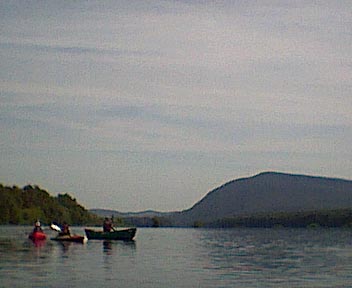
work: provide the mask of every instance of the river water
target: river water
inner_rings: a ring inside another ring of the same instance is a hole
[[[155,288],[162,287],[352,287],[352,231],[347,229],[201,229],[139,228],[134,242],[89,240],[86,244],[70,243],[63,245],[50,239],[38,244],[26,239],[32,227],[18,226],[0,226],[0,287],[151,287]],[[84,235],[83,227],[72,227],[73,232]],[[49,236],[55,236],[54,231],[46,230]]]

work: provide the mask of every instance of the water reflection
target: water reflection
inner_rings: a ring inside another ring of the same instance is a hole
[[[70,248],[73,244],[72,242],[62,242],[58,241],[57,244],[61,249],[62,253],[64,254],[68,253]]]
[[[322,230],[318,231],[291,229],[243,229],[219,230],[205,230],[200,239],[202,250],[204,268],[217,277],[219,282],[222,282],[225,287],[235,282],[240,286],[245,286],[249,283],[253,283],[254,279],[259,283],[268,285],[279,286],[284,283],[299,287],[308,279],[320,282],[330,280],[334,284],[336,272],[331,269],[331,265],[337,265],[343,263],[342,253],[352,253],[349,247],[345,247],[346,240],[342,236],[347,234],[342,230],[333,231],[334,237],[329,237],[329,230]],[[351,269],[350,265],[338,265],[343,268],[344,272]],[[341,234],[340,238],[335,235]],[[333,251],[329,247],[334,247]]]
[[[44,281],[47,272],[43,272],[43,267],[47,267],[51,260],[52,246],[48,245],[46,241],[33,241],[29,239],[23,239],[19,239],[15,240],[11,238],[9,239],[0,239],[0,277],[2,280],[0,287],[15,287],[10,283],[22,283],[17,285],[20,287],[24,287],[29,284],[25,282],[25,279],[30,279],[34,277],[38,280],[37,284],[40,285],[41,281]],[[16,274],[12,272],[16,270]]]
[[[105,240],[103,242],[103,252],[108,255],[113,255],[114,251],[124,251],[124,249],[128,249],[132,250],[136,249],[136,244],[134,240],[129,241]]]
[[[289,250],[289,244],[286,239],[282,239],[283,233],[277,238],[273,237],[273,230],[239,230],[228,231],[216,230],[205,233],[202,238],[202,244],[207,252],[207,263],[205,268],[214,271],[221,271],[220,278],[224,279],[225,274],[227,280],[241,280],[245,281],[250,277],[261,275],[280,273],[285,269],[292,268],[301,260],[298,252],[293,250]]]
[[[104,240],[103,243],[103,252],[104,252],[108,255],[112,255],[112,241],[106,240]]]
[[[352,250],[350,230],[325,230],[253,229],[142,229],[138,239],[132,242],[91,240],[86,245],[68,242],[64,243],[48,240],[39,244],[27,239],[28,235],[23,228],[0,227],[0,273],[0,287],[27,287],[35,281],[37,287],[62,287],[62,283],[69,283],[69,287],[117,287],[143,287],[151,288],[170,287],[259,287],[308,287],[314,282],[315,287],[351,287],[352,276]]]
[[[40,248],[38,247],[42,247],[46,244],[46,240],[45,239],[43,240],[28,240],[32,242],[34,246]]]

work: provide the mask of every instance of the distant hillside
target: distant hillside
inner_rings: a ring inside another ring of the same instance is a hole
[[[170,212],[159,212],[151,210],[148,210],[140,212],[120,212],[115,210],[99,209],[90,209],[89,211],[94,214],[101,217],[114,217],[114,222],[116,223],[118,221],[123,223],[123,225],[141,227],[150,227],[169,226],[173,226],[168,217],[174,213]]]
[[[210,192],[190,209],[180,212],[174,214],[171,219],[175,225],[190,226],[197,222],[213,222],[219,219],[225,218],[229,218],[241,215],[248,215],[260,213],[283,212],[289,212],[339,209],[352,207],[352,181],[340,179],[287,174],[272,172],[265,172],[252,177],[239,179],[229,182],[222,186]]]
[[[100,209],[94,208],[96,209],[90,209],[89,212],[93,213],[101,217],[112,217],[110,216],[123,218],[132,217],[141,217],[139,218],[146,217],[164,217],[170,215],[170,213],[168,212],[159,212],[151,210],[149,210],[138,212],[121,212],[114,210],[104,209]]]

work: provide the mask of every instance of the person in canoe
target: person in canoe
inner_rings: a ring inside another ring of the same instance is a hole
[[[106,217],[103,223],[103,231],[106,232],[110,232],[114,230],[113,228],[113,224],[112,220],[107,217]]]
[[[63,222],[62,230],[59,234],[59,236],[70,236],[71,234],[69,227],[70,226],[66,223],[68,222]]]
[[[35,225],[33,229],[33,233],[38,232],[43,232],[42,227],[41,229],[41,224],[39,220],[38,219],[35,223]]]

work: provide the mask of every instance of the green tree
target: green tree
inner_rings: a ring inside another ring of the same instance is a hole
[[[71,224],[90,224],[94,225],[103,221],[97,216],[90,213],[82,206],[77,203],[76,199],[72,198],[69,194],[60,194],[56,197],[52,197],[49,193],[38,186],[27,185],[21,189],[16,186],[11,187],[7,187],[0,184],[0,224],[32,224],[36,219],[40,219],[42,222],[47,223],[54,221],[61,223],[65,221]]]

